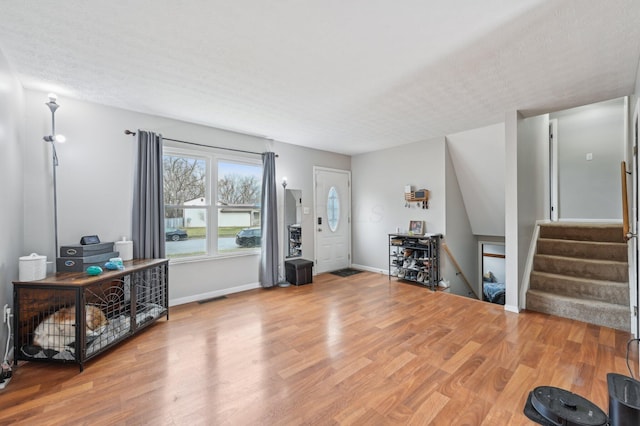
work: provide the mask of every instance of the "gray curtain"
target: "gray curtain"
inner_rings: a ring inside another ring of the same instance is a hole
[[[259,276],[262,287],[267,288],[275,286],[278,282],[278,265],[279,261],[278,238],[277,207],[276,179],[275,160],[275,153],[271,152],[262,153],[263,165],[263,178],[262,183],[261,206],[262,248]]]
[[[162,136],[152,132],[137,130],[137,158],[134,179],[133,222],[132,230],[133,252],[134,258],[165,258],[164,231],[163,167]]]

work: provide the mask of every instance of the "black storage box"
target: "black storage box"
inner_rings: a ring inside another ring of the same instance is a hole
[[[119,257],[119,252],[109,252],[90,256],[78,257],[60,257],[56,259],[57,272],[84,272],[88,266],[98,266],[103,267],[104,263],[108,262],[110,258]]]
[[[301,285],[305,284],[312,283],[312,272],[313,262],[308,260],[303,259],[285,260],[285,267],[286,279],[289,283],[297,285]]]
[[[101,243],[86,245],[81,245],[81,244],[62,246],[60,248],[60,257],[80,257],[91,256],[100,254],[109,253],[114,251],[114,242],[105,242]]]

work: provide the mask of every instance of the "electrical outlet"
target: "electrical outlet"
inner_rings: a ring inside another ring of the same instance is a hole
[[[4,305],[3,316],[3,322],[6,323],[8,322],[10,313],[10,309],[8,304],[6,304]]]

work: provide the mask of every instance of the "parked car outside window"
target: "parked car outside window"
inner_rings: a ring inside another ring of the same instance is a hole
[[[165,235],[166,241],[175,241],[184,240],[188,239],[188,235],[186,231],[180,229],[172,228],[166,228],[165,231]]]
[[[236,245],[242,247],[256,247],[261,245],[261,228],[245,228],[236,234]]]

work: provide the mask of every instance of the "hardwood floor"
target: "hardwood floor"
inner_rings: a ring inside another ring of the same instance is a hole
[[[553,385],[578,393],[608,412],[607,371],[629,375],[625,361],[628,333],[532,312],[516,314],[503,311],[503,307],[422,288],[367,272],[344,278],[328,274],[316,276],[312,285],[243,292],[217,301],[172,307],[169,321],[164,320],[88,363],[81,374],[76,365],[21,363],[6,390],[0,392],[0,424],[118,424],[201,425],[395,424],[490,425],[533,424],[522,413],[527,393],[538,385]],[[632,350],[632,365],[637,365],[637,350]]]

